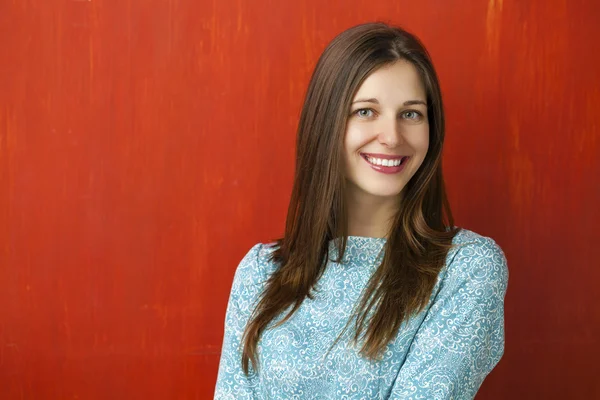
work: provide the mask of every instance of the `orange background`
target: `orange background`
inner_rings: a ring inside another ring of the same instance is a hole
[[[458,224],[498,240],[509,260],[510,278],[506,306],[506,353],[498,366],[484,382],[479,399],[600,399],[598,372],[600,321],[598,238],[600,194],[599,132],[600,86],[600,4],[597,0],[499,1],[405,1],[129,0],[0,0],[0,399],[212,399],[221,345],[225,308],[234,271],[243,254],[256,242],[267,242],[281,234],[292,180],[296,121],[310,73],[325,44],[344,28],[372,19],[397,23],[418,34],[429,48],[440,75],[447,108],[446,178]]]

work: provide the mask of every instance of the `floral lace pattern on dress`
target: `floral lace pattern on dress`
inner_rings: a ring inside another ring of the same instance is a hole
[[[241,369],[241,340],[245,327],[269,276],[278,267],[269,260],[272,249],[268,245],[258,244],[249,251],[237,268],[227,308],[224,339],[215,392],[216,399],[472,399],[486,377],[504,354],[504,301],[508,280],[508,269],[503,252],[493,240],[462,229],[454,239],[454,248],[448,253],[446,264],[440,273],[426,309],[403,322],[396,337],[388,346],[382,359],[374,361],[363,358],[350,342],[353,329],[347,329],[340,341],[333,345],[351,316],[369,279],[381,261],[385,249],[386,239],[349,236],[343,261],[336,264],[337,248],[334,241],[330,242],[328,263],[323,275],[316,285],[313,300],[306,299],[294,315],[281,327],[270,329],[277,319],[268,326],[258,344],[259,368],[246,376]]]

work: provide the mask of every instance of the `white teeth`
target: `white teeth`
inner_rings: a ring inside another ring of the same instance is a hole
[[[368,162],[374,165],[389,166],[398,166],[402,163],[402,159],[397,159],[391,160],[387,159],[383,159],[368,157],[366,157]]]

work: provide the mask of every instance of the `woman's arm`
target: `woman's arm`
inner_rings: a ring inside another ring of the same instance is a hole
[[[251,379],[244,374],[241,366],[242,336],[261,287],[262,267],[260,261],[260,254],[263,246],[259,243],[249,251],[240,263],[236,271],[233,282],[226,313],[224,332],[224,337],[214,397],[219,400],[230,399],[234,400],[254,398],[254,390]]]
[[[499,246],[491,239],[481,237],[461,247],[447,269],[446,276],[430,309],[415,337],[391,391],[390,399],[461,399],[473,399],[484,379],[496,365],[504,353],[504,301],[508,280],[508,271],[505,257]]]

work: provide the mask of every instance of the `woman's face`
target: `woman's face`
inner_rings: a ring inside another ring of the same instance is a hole
[[[361,85],[353,98],[344,139],[344,152],[345,174],[349,184],[350,194],[369,195],[381,197],[397,197],[421,165],[427,153],[429,144],[429,129],[425,90],[417,71],[413,65],[405,61],[399,61],[392,64],[383,66],[369,75]]]

